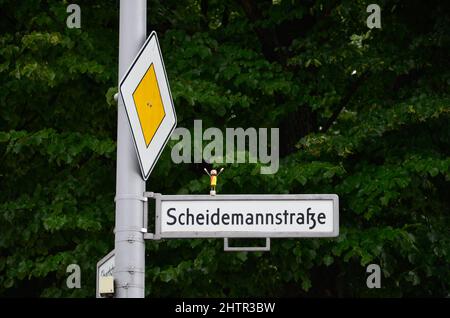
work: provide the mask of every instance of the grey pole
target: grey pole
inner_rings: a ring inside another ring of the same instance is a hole
[[[116,204],[115,221],[115,268],[114,275],[116,298],[143,298],[145,294],[145,248],[142,229],[143,225],[143,195],[145,191],[145,182],[142,178],[125,109],[121,98],[119,96],[118,111],[117,144]],[[146,0],[120,0],[119,59],[119,82],[124,75],[146,39],[146,13],[147,5]]]

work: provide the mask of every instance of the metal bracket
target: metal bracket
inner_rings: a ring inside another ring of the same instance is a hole
[[[147,202],[144,205],[144,225],[145,227],[144,240],[160,240],[160,238],[159,234],[155,233],[148,233],[148,199],[154,199],[162,194],[158,193],[150,192],[144,192],[144,196]]]
[[[139,200],[145,202],[149,201],[148,200],[146,196],[142,196],[129,194],[123,194],[125,195],[115,196],[114,201],[117,202],[119,200],[130,200],[134,199],[135,200]]]
[[[148,198],[144,196],[145,200],[144,203],[143,220],[143,228],[141,230],[142,234],[143,232],[145,237],[145,233],[147,233],[148,229]]]
[[[122,232],[136,231],[141,232],[142,230],[143,229],[139,227],[135,227],[130,226],[126,227],[114,228],[113,232],[115,233]]]
[[[229,245],[228,238],[224,238],[224,251],[229,252],[247,252],[266,251],[270,251],[270,238],[266,238],[266,244],[265,246],[257,247],[230,247]]]
[[[154,238],[154,234],[152,233],[145,233],[144,236],[144,240],[157,240]]]
[[[144,240],[161,240],[161,237],[158,235],[154,233],[145,233],[144,236]]]

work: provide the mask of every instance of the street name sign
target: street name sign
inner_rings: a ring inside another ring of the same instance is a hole
[[[96,279],[96,296],[97,298],[101,298],[99,285],[100,279],[100,277],[104,277],[113,276],[113,272],[115,267],[115,251],[113,250],[105,256],[99,261],[97,262]]]
[[[147,39],[120,83],[119,89],[126,111],[130,125],[137,154],[143,177],[146,181],[155,165],[176,125],[177,120],[166,72],[156,32],[152,32]]]
[[[339,197],[333,194],[263,195],[170,195],[152,194],[156,204],[155,229],[154,239],[165,238],[205,238],[218,237],[229,238],[238,237],[242,238],[251,237],[267,238],[274,237],[335,237],[339,235]]]

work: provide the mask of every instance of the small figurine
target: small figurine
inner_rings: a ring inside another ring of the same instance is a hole
[[[218,175],[219,175],[223,172],[224,168],[221,168],[218,174],[217,171],[218,170],[212,169],[210,173],[208,172],[206,168],[204,168],[204,171],[209,175],[210,179],[210,184],[211,188],[210,191],[210,195],[216,195],[216,191],[217,179]]]

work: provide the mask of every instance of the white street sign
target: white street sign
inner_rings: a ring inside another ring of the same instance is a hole
[[[102,277],[113,276],[113,272],[115,267],[115,251],[113,250],[104,257],[97,263],[96,280],[96,296],[97,298],[101,298],[99,291],[99,283],[100,277]]]
[[[146,41],[120,83],[119,91],[124,104],[131,128],[135,146],[141,169],[144,180],[148,178],[152,170],[176,125],[176,116],[169,85],[161,52],[156,32],[152,32]]]
[[[203,195],[167,195],[153,194],[156,201],[156,211],[155,238],[193,238],[222,237],[226,238],[240,237],[334,237],[339,235],[339,209],[338,196],[334,194],[280,195],[219,195],[215,196]]]

